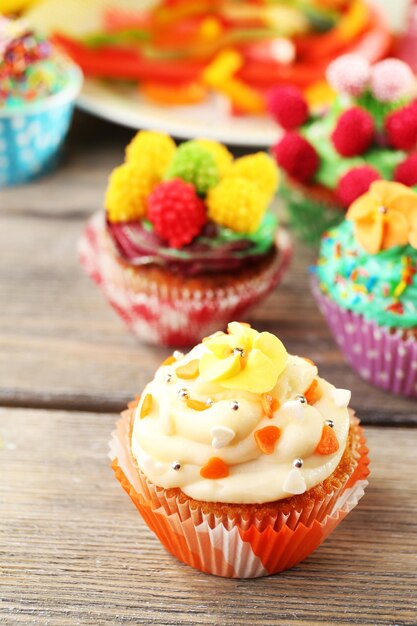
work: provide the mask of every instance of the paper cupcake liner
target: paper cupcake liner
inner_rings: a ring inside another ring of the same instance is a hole
[[[165,490],[152,484],[137,467],[130,451],[131,411],[126,411],[118,422],[110,443],[110,457],[115,475],[134,503],[145,522],[169,552],[185,563],[202,571],[223,577],[242,578],[252,578],[274,574],[290,568],[304,559],[320,545],[340,522],[356,505],[364,493],[369,472],[367,450],[358,419],[352,416],[353,434],[352,442],[356,463],[347,482],[335,488],[334,492],[306,508],[286,514],[279,513],[266,519],[251,518],[245,519],[204,513],[199,506],[190,505],[190,501],[182,502],[175,496],[167,497]]]
[[[241,319],[279,283],[291,257],[291,247],[288,234],[282,230],[278,231],[277,242],[279,253],[264,270],[257,273],[248,272],[247,278],[240,278],[214,288],[205,288],[204,277],[197,279],[198,286],[187,286],[185,277],[183,282],[177,280],[172,284],[168,281],[152,281],[145,272],[141,273],[140,268],[131,269],[117,260],[118,255],[106,231],[102,212],[93,217],[79,241],[79,254],[81,262],[88,274],[101,288],[108,301],[129,327],[139,338],[148,343],[170,346],[188,346],[199,342],[202,338],[223,327],[233,319]]]
[[[404,338],[402,328],[394,331],[390,328],[380,326],[374,322],[366,319],[362,315],[343,309],[320,290],[317,280],[313,278],[312,285],[313,293],[320,309],[326,320],[338,345],[352,368],[366,381],[387,391],[417,399],[417,338],[412,336]]]
[[[25,105],[18,110],[13,111],[5,109],[0,110],[0,187],[26,182],[47,172],[54,168],[56,164],[71,122],[75,101],[81,88],[82,78],[81,72],[74,65],[71,69],[71,77],[69,85],[60,92],[41,101]]]
[[[330,201],[331,196],[329,192],[329,201],[326,201],[324,195],[319,197],[310,191],[307,187],[292,184],[287,179],[281,187],[281,196],[283,200],[287,211],[290,224],[297,236],[306,243],[310,245],[318,246],[321,237],[324,232],[337,225],[344,219],[344,213],[340,206]]]

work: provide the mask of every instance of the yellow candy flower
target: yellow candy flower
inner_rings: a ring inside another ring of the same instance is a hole
[[[374,254],[398,245],[404,245],[408,243],[417,248],[417,194],[409,188],[399,183],[384,181],[375,181],[370,187],[369,191],[357,199],[350,207],[347,214],[347,219],[354,221],[354,231],[356,240],[368,253]]]
[[[126,163],[114,169],[110,177],[105,199],[105,206],[108,216],[110,222],[119,222],[137,220],[142,219],[146,213],[146,205],[147,199],[153,188],[160,180],[155,174],[152,164],[148,161],[144,160],[140,164],[134,163]]]
[[[225,176],[220,183],[211,189],[207,196],[208,217],[216,223],[240,233],[254,233],[258,228],[266,211],[268,204],[268,198],[260,189],[256,183],[245,178],[237,176],[233,177]]]
[[[278,378],[285,368],[287,363],[287,352],[281,341],[275,336],[267,332],[260,333],[246,325],[235,322],[228,324],[228,334],[220,333],[211,336],[203,340],[203,344],[209,351],[200,358],[199,371],[202,378],[208,382],[218,382],[224,389],[233,389],[262,394],[271,391],[276,384]]]
[[[140,164],[144,159],[150,162],[156,175],[161,178],[173,156],[176,149],[175,142],[169,136],[164,133],[149,131],[139,131],[126,148],[126,162]]]
[[[219,174],[221,178],[226,175],[229,171],[233,160],[233,156],[225,146],[217,141],[202,138],[196,140],[196,143],[200,145],[206,149],[213,157],[215,159]]]
[[[227,176],[239,176],[251,180],[257,184],[263,192],[267,195],[269,199],[273,198],[278,188],[279,182],[279,171],[273,159],[264,152],[258,152],[258,153],[241,157],[235,160]]]

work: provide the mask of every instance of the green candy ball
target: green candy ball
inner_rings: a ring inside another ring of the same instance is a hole
[[[193,184],[198,194],[204,196],[210,188],[214,187],[220,180],[217,164],[212,154],[203,147],[194,141],[188,141],[178,147],[166,172],[164,178],[168,180],[175,178],[179,178],[188,183]]]

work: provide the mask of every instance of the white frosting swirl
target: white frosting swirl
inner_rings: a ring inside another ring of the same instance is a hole
[[[338,394],[334,387],[324,380],[317,377],[317,368],[305,359],[289,354],[287,364],[270,395],[277,399],[280,405],[271,418],[264,414],[260,394],[225,389],[218,383],[207,383],[199,376],[192,380],[179,379],[176,375],[176,368],[201,357],[208,348],[200,344],[173,364],[161,366],[157,371],[154,380],[146,386],[135,414],[132,436],[132,452],[140,468],[153,483],[164,488],[178,487],[187,495],[197,500],[230,503],[264,503],[282,499],[311,488],[330,476],[339,463],[345,449],[349,430],[349,417],[346,402],[346,394]],[[332,420],[339,445],[337,452],[327,455],[316,454],[315,450],[321,438],[325,420]],[[267,426],[277,426],[280,430],[280,436],[272,454],[264,454],[257,445],[254,432]],[[200,470],[214,456],[227,463],[229,474],[226,478],[209,479],[201,477]],[[318,382],[321,397],[314,405],[300,404],[297,395],[305,393],[315,378]],[[206,402],[210,399],[214,402],[207,409],[199,411],[189,407],[185,399],[179,396],[180,389],[186,389],[191,399]],[[142,404],[149,393],[153,397],[150,413],[141,418]],[[295,459],[303,459],[302,467],[297,470],[294,484],[294,463]],[[239,408],[234,410],[233,401],[238,401]]]

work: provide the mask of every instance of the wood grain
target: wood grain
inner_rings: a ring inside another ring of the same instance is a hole
[[[15,406],[40,407],[97,411],[117,411],[144,386],[166,354],[166,350],[140,345],[105,302],[98,290],[85,276],[76,259],[76,241],[89,215],[100,207],[108,173],[122,158],[124,147],[131,135],[129,131],[80,115],[74,126],[64,162],[56,173],[29,185],[0,192],[0,303],[0,403]],[[308,356],[316,361],[322,374],[336,384],[353,389],[353,404],[365,422],[417,424],[416,403],[378,391],[359,379],[345,363],[315,305],[308,286],[308,266],[314,261],[314,252],[297,243],[293,264],[283,283],[268,300],[257,309],[251,320],[258,328],[277,332],[291,352]]]
[[[367,431],[372,459],[370,484],[363,500],[319,550],[293,570],[273,577],[255,580],[226,580],[203,574],[178,562],[166,552],[146,527],[115,479],[108,465],[107,444],[115,419],[114,415],[7,409],[0,413],[0,570],[0,623],[9,624],[54,625],[149,624],[172,625],[192,624],[231,625],[314,624],[415,625],[417,621],[417,486],[415,482],[417,430],[369,427]]]

